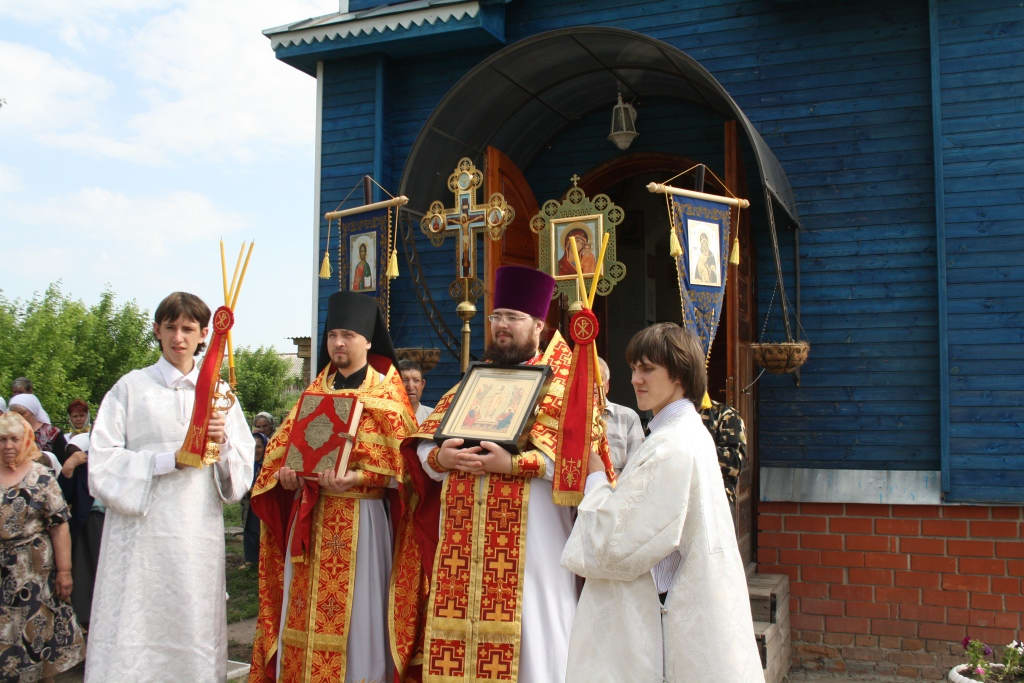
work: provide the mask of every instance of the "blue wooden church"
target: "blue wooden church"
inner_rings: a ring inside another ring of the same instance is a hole
[[[387,292],[395,344],[438,360],[428,377],[427,404],[458,380],[461,324],[450,290],[457,264],[451,240],[436,247],[419,227],[432,201],[453,203],[447,179],[461,158],[469,157],[486,179],[478,201],[501,191],[517,215],[499,243],[480,238],[473,270],[482,285],[472,326],[472,352],[481,353],[493,270],[503,263],[537,264],[538,243],[528,224],[540,205],[577,185],[590,196],[606,194],[626,212],[615,239],[627,276],[594,307],[602,326],[601,352],[611,364],[613,401],[634,403],[622,351],[631,334],[654,321],[680,320],[679,292],[669,248],[665,199],[644,189],[695,166],[709,170],[673,182],[712,192],[718,180],[752,204],[739,217],[740,263],[730,269],[725,309],[708,371],[712,396],[738,407],[746,422],[749,445],[736,510],[740,548],[756,574],[788,576],[789,588],[765,614],[764,641],[784,642],[786,666],[936,680],[961,656],[948,646],[968,634],[1003,645],[1024,629],[1024,206],[1024,9],[1018,0],[921,0],[830,3],[807,0],[415,0],[383,4],[375,0],[342,0],[338,12],[264,31],[278,59],[317,80],[315,202],[309,215],[318,261],[329,247],[326,212],[339,208],[366,174],[409,203],[399,211],[395,237],[400,273]],[[763,373],[750,344],[791,339],[810,342],[809,360],[795,373]],[[625,151],[608,141],[611,114],[619,96],[636,109],[636,138]],[[316,281],[314,339],[320,334],[326,296],[348,284],[334,277]],[[354,194],[357,204],[386,198],[375,188]]]

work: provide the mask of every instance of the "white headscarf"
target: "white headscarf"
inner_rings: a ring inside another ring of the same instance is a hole
[[[0,414],[5,413],[7,409],[7,405],[5,400],[1,396],[0,399]]]
[[[39,400],[34,394],[26,393],[22,393],[11,397],[9,405],[11,407],[20,405],[27,409],[41,422],[47,424],[51,424],[49,416],[42,406]]]
[[[90,436],[88,432],[84,432],[74,435],[67,439],[68,444],[73,445],[85,452],[88,452],[90,447]]]

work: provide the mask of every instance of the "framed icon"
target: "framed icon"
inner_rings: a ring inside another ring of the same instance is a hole
[[[520,452],[526,444],[535,417],[537,405],[550,375],[550,367],[546,365],[526,365],[510,367],[499,367],[485,363],[473,363],[467,373],[434,436],[434,440],[439,444],[450,438],[462,438],[465,446],[476,446],[482,441],[491,441],[514,453]]]
[[[575,240],[584,277],[592,277],[596,269],[597,256],[600,249],[603,232],[603,217],[600,213],[594,215],[555,219],[551,220],[551,270],[556,280],[576,279],[576,268],[571,254],[570,239]]]
[[[688,271],[690,284],[717,287],[721,285],[721,270],[720,225],[716,223],[687,218],[686,222],[688,253]]]
[[[374,292],[377,287],[377,278],[379,274],[377,259],[377,234],[373,231],[353,233],[348,234],[352,279],[350,291],[355,292]]]

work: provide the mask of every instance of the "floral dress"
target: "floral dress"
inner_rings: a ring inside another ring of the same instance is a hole
[[[49,529],[69,520],[69,513],[55,476],[44,465],[34,462],[23,480],[9,488],[0,486],[0,589],[3,617],[0,621],[0,679],[7,681],[34,681],[63,671],[82,661],[83,637],[70,604],[59,600],[55,591],[55,560]]]

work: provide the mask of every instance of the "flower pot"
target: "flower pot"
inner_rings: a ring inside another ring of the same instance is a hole
[[[781,374],[793,372],[803,365],[807,360],[810,344],[804,341],[796,342],[768,343],[753,343],[749,345],[756,363],[761,366],[768,372],[774,374]]]
[[[958,664],[949,671],[947,678],[950,683],[977,683],[977,679],[970,678],[960,673],[961,670],[965,670],[969,668],[970,664]]]
[[[971,665],[965,663],[954,666],[949,672],[947,678],[950,683],[978,683],[979,679],[965,674]],[[992,682],[1001,682],[1005,680],[1001,677],[1004,669],[1004,664],[991,664],[990,671],[987,681]],[[1015,682],[1023,680],[1017,676],[1013,676],[1008,681]]]

